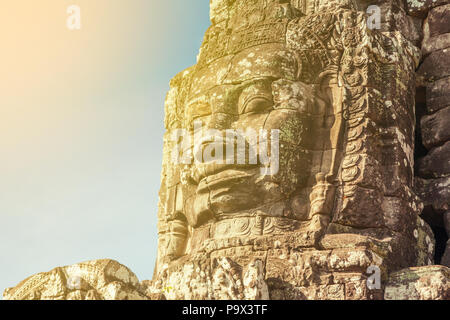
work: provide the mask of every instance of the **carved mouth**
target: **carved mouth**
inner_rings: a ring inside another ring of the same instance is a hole
[[[241,175],[249,170],[259,167],[259,159],[257,159],[257,164],[236,164],[236,162],[231,164],[212,162],[202,162],[194,164],[194,169],[191,175],[192,181],[199,185],[202,180],[209,177],[219,174],[226,171],[233,171],[235,172],[230,174],[231,176],[236,175]],[[232,146],[231,147],[233,151],[233,161],[237,161],[235,154],[235,152],[239,152],[237,150],[236,140],[226,138],[218,144],[221,149],[223,146],[223,154],[225,155],[228,151],[228,147]],[[197,148],[202,151],[207,146],[215,143],[213,137],[206,136],[202,138],[200,146]],[[246,157],[245,158],[245,162],[249,161],[247,157],[247,152],[249,152],[250,148],[255,148],[249,146],[247,142],[244,149]],[[216,180],[216,178],[211,178],[208,182],[209,184],[212,180]],[[220,177],[222,179],[226,174],[225,174]],[[253,152],[256,154],[256,151]]]
[[[200,181],[198,185],[197,192],[200,193],[208,192],[213,189],[231,187],[235,184],[239,184],[244,182],[255,175],[256,171],[254,170],[236,170],[236,168],[230,169],[234,166],[224,165],[221,171],[217,172],[214,174],[203,177]]]
[[[223,172],[233,171],[236,174],[241,174],[247,172],[252,169],[259,167],[253,164],[249,165],[250,164],[242,164],[238,165],[234,164],[219,164],[214,162],[212,163],[201,163],[195,165],[194,174],[192,177],[193,181],[195,181],[197,185],[203,180],[209,177],[211,181],[216,179],[211,177],[222,173],[222,177],[228,174]]]

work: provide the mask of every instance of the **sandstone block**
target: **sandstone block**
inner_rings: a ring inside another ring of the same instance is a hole
[[[377,4],[381,10],[381,25],[380,32],[386,32],[399,31],[403,36],[417,46],[420,47],[420,43],[423,36],[422,23],[421,19],[407,15],[406,11],[400,7],[388,1]]]
[[[450,33],[444,33],[446,34],[441,34],[430,38],[424,39],[422,46],[422,56],[426,56],[433,52],[448,48],[450,47]]]
[[[439,6],[431,9],[425,22],[424,28],[429,28],[430,37],[433,37],[442,34],[450,32],[450,25],[449,21],[450,11],[450,4]]]
[[[418,172],[421,177],[432,178],[438,178],[450,175],[450,140],[443,145],[432,149],[428,154],[428,155],[418,161]]]
[[[425,18],[429,10],[435,7],[447,4],[449,3],[449,0],[407,0],[406,3],[407,11],[409,15]]]
[[[450,107],[442,109],[431,115],[424,116],[421,120],[422,139],[424,146],[428,149],[441,145],[450,139]]]
[[[449,209],[450,201],[450,177],[446,177],[442,178],[425,180],[427,179],[416,178],[416,191],[422,199],[424,201],[424,205],[433,207],[434,210],[442,212],[442,211],[446,211]]]
[[[450,77],[447,77],[428,84],[426,91],[426,100],[427,108],[429,113],[433,113],[450,105]]]
[[[429,82],[444,78],[450,76],[450,48],[446,49],[435,51],[426,57],[424,61],[418,70],[418,76],[423,77],[425,81],[429,81]]]
[[[443,266],[428,266],[424,267],[409,268],[394,273],[390,275],[388,283],[386,287],[384,296],[385,300],[446,300],[450,298],[450,268]]]

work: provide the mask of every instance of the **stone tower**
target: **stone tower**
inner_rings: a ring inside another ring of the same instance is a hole
[[[211,26],[206,33],[196,65],[178,74],[172,81],[166,104],[166,125],[165,154],[160,195],[158,260],[155,272],[155,287],[174,288],[164,293],[168,298],[219,299],[267,298],[278,299],[369,299],[383,297],[383,288],[368,290],[367,279],[369,270],[379,270],[386,281],[389,273],[408,267],[432,265],[434,248],[432,231],[420,217],[423,207],[414,190],[415,71],[420,61],[420,50],[395,25],[384,32],[371,27],[368,21],[372,3],[365,1],[286,1],[272,0],[224,1],[211,1]],[[243,129],[279,130],[279,171],[273,174],[261,175],[261,161],[249,164],[208,162],[194,157],[181,164],[174,165],[173,151],[181,141],[172,138],[181,127],[193,133],[192,149],[201,153],[218,140],[208,137],[203,141],[195,141],[194,121],[200,121],[207,128],[221,132],[231,129],[242,129],[239,137],[223,137],[222,143],[231,150],[237,145],[237,138],[246,140],[248,158],[253,146]],[[379,14],[384,15],[394,10],[404,10],[402,2],[383,1]]]

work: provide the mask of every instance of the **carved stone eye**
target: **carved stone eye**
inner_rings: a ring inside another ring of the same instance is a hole
[[[244,104],[241,109],[241,114],[254,113],[263,113],[272,108],[273,106],[273,101],[270,99],[264,96],[256,96],[249,98]]]

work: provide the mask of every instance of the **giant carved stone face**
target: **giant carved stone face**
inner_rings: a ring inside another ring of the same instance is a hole
[[[172,154],[170,167],[167,171],[167,180],[174,180],[166,195],[167,250],[178,256],[198,245],[206,238],[218,239],[226,237],[269,234],[276,230],[294,230],[297,222],[311,220],[310,203],[311,193],[322,171],[324,145],[329,141],[328,130],[334,119],[327,114],[327,105],[320,97],[319,89],[298,79],[302,66],[295,52],[280,44],[264,44],[251,47],[234,54],[219,58],[207,66],[195,66],[183,74],[185,80],[169,93],[166,124],[170,123],[167,138],[170,142],[166,148],[176,153],[190,151],[187,163],[174,163]],[[179,128],[188,133],[189,139],[180,145],[179,135],[172,136]],[[205,154],[214,155],[218,150],[222,152],[219,156],[205,159]],[[171,100],[176,105],[177,115],[172,112]],[[181,243],[188,244],[188,249]]]
[[[277,206],[279,212],[269,212],[271,205],[287,200],[291,193],[305,185],[310,172],[310,155],[307,150],[311,148],[311,127],[316,117],[324,114],[323,106],[318,103],[310,86],[296,80],[299,65],[294,54],[280,45],[263,45],[247,49],[234,56],[221,58],[211,66],[200,70],[192,77],[189,95],[185,105],[185,128],[193,129],[196,121],[206,128],[219,130],[224,137],[224,150],[227,144],[238,153],[237,144],[238,140],[226,138],[225,130],[245,131],[250,129],[259,134],[261,129],[268,134],[268,145],[278,143],[279,153],[271,155],[271,163],[262,164],[259,158],[257,162],[249,163],[250,150],[258,153],[258,146],[246,136],[245,162],[240,164],[236,156],[230,164],[211,161],[200,161],[184,168],[191,184],[196,189],[185,211],[189,223],[195,227],[212,219],[220,219],[237,215],[249,215],[257,209],[268,215],[284,215],[283,207]],[[193,139],[199,150],[218,142],[202,133],[203,140]],[[273,132],[278,132],[280,140],[270,139]],[[266,165],[272,168],[269,175],[261,169]]]

